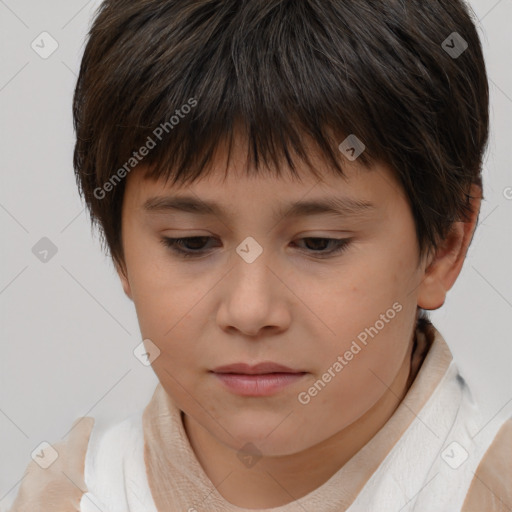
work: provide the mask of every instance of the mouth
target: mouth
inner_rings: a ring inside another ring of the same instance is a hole
[[[280,364],[272,362],[262,362],[254,365],[250,365],[245,363],[236,363],[215,368],[212,372],[219,374],[232,374],[255,375],[261,375],[277,373],[284,374],[290,374],[307,373],[303,370],[296,370]]]
[[[255,365],[249,365],[245,363],[238,363],[217,367],[212,372],[215,377],[230,391],[241,396],[270,396],[282,390],[288,386],[301,380],[307,373],[307,372],[290,368],[273,362],[263,362]]]

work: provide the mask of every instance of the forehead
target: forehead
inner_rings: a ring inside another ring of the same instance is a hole
[[[340,175],[314,148],[308,147],[309,164],[302,159],[294,158],[295,172],[286,164],[277,169],[262,165],[257,169],[248,165],[247,151],[243,144],[238,143],[229,153],[224,146],[219,146],[200,177],[181,183],[173,183],[162,176],[155,178],[147,176],[149,169],[141,164],[127,177],[128,181],[125,192],[125,200],[142,213],[154,213],[174,210],[192,213],[224,216],[230,211],[249,203],[267,211],[272,204],[272,213],[277,216],[285,214],[298,215],[339,212],[348,215],[360,215],[369,213],[392,196],[402,192],[393,172],[386,165],[376,164],[369,168],[356,161],[350,161],[340,156],[340,161],[344,174]]]
[[[145,186],[132,188],[132,196],[124,213],[144,217],[147,221],[184,216],[203,221],[219,221],[228,226],[232,226],[234,222],[242,220],[252,223],[259,217],[267,219],[272,226],[286,220],[314,219],[319,218],[361,223],[374,222],[388,217],[387,207],[400,207],[396,197],[391,196],[395,193],[384,170],[364,170],[346,175],[346,179],[330,176],[321,180],[310,177],[302,182],[281,177],[232,175],[225,179],[214,173],[207,179],[201,179],[187,186],[174,187],[157,180],[143,180]]]

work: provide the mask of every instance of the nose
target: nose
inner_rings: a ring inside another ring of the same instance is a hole
[[[283,274],[272,264],[272,260],[264,251],[261,255],[250,263],[239,257],[234,258],[234,267],[228,274],[219,288],[220,298],[217,320],[218,324],[222,329],[234,331],[235,330],[247,336],[257,337],[264,332],[278,333],[288,328],[291,320],[290,299],[294,295],[287,286]]]

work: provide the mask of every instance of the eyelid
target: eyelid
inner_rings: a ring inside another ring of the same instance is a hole
[[[189,250],[179,249],[179,244],[185,242],[190,239],[198,239],[202,238],[211,240],[216,238],[208,235],[193,235],[195,236],[174,237],[176,238],[163,236],[160,241],[165,247],[173,252],[177,257],[181,258],[200,259],[207,256],[212,251],[207,249]],[[295,240],[302,240],[315,239],[326,240],[330,243],[335,244],[335,248],[326,252],[322,252],[304,249],[299,249],[301,252],[318,260],[337,256],[346,250],[350,245],[353,239],[351,237],[343,238],[339,238],[319,236],[306,236],[293,239]]]

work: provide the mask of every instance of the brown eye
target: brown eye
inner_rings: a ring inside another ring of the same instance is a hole
[[[198,236],[196,237],[175,238],[165,237],[161,238],[161,242],[165,247],[169,248],[179,256],[184,257],[195,257],[204,255],[205,251],[205,243],[213,237],[205,236]]]
[[[172,250],[178,257],[189,258],[204,256],[209,250],[205,247],[209,241],[214,240],[213,237],[203,236],[198,236],[194,237],[175,238],[165,237],[161,238],[161,243],[166,247]],[[339,239],[319,237],[306,237],[299,240],[306,242],[304,252],[312,253],[314,257],[325,258],[340,253],[347,248],[351,240],[349,239]],[[330,246],[331,250],[325,250]]]
[[[306,237],[299,240],[305,241],[309,241],[305,244],[307,252],[312,252],[315,256],[322,257],[326,257],[335,254],[339,253],[346,249],[350,243],[350,239],[338,239],[318,237]],[[326,251],[325,249],[330,246],[328,245],[335,246],[330,250]]]

